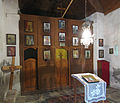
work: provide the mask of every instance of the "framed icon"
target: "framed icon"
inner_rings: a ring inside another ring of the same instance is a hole
[[[16,56],[16,47],[14,46],[7,46],[7,56]]]
[[[103,39],[99,39],[99,47],[103,47]]]
[[[34,36],[32,35],[25,35],[24,39],[25,37],[25,46],[33,46],[34,44]]]
[[[109,54],[113,54],[113,48],[109,48]]]
[[[65,41],[65,33],[59,33],[59,41]]]
[[[58,20],[58,25],[59,29],[65,29],[65,20]]]
[[[73,34],[78,34],[78,26],[77,25],[73,25],[72,28]]]
[[[73,50],[73,58],[75,58],[75,59],[79,58],[79,50]]]
[[[51,41],[50,36],[44,36],[44,45],[51,45]]]
[[[65,42],[60,42],[60,46],[63,47],[65,46]]]
[[[50,33],[50,23],[44,23],[44,32]]]
[[[78,37],[73,37],[73,46],[78,46],[79,41]]]
[[[50,54],[50,50],[44,50],[44,60],[46,61],[50,60],[51,55]]]
[[[104,58],[104,50],[99,50],[99,58]]]
[[[16,45],[16,34],[6,34],[6,44],[9,45]]]
[[[33,32],[33,23],[34,22],[25,20],[24,23],[24,31],[27,32]]]
[[[85,50],[85,59],[90,59],[90,50]]]

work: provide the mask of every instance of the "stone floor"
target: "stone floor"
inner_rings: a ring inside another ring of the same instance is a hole
[[[20,94],[18,95],[16,99],[16,103],[46,103],[45,100],[49,98],[54,97],[60,96],[73,94],[73,89],[72,89],[66,88],[68,89],[57,90],[46,92],[34,94],[30,95],[20,96]],[[111,88],[107,88],[107,100],[111,101],[109,102],[112,103],[120,103],[120,90],[118,89]],[[81,93],[85,90],[83,88],[77,88],[77,93]]]

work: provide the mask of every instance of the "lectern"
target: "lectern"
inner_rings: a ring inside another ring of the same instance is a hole
[[[85,91],[84,95],[85,93],[84,99],[85,97],[85,102],[88,103],[97,102],[102,100],[103,102],[104,103],[104,100],[106,100],[106,82],[104,81],[96,75],[91,73],[81,73],[77,74],[72,74],[71,76],[75,79],[76,79],[84,85],[84,93]],[[75,103],[76,103],[76,91],[75,93]],[[74,85],[74,90],[76,90],[76,85],[75,87]],[[75,85],[75,83],[73,84]]]

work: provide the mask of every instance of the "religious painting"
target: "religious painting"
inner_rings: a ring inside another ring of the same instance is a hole
[[[25,46],[33,46],[34,44],[34,36],[32,35],[25,35]]]
[[[50,60],[50,50],[44,50],[44,60],[46,61]]]
[[[90,50],[85,50],[85,59],[90,59]]]
[[[99,47],[103,47],[103,39],[99,39]]]
[[[65,41],[65,33],[59,33],[59,41]]]
[[[16,56],[16,47],[14,46],[7,46],[7,56]]]
[[[49,33],[50,33],[50,23],[44,23],[44,32]]]
[[[58,21],[59,27],[59,29],[65,29],[65,20],[60,20]]]
[[[79,41],[78,37],[73,37],[73,46],[78,46]]]
[[[16,34],[6,34],[6,41],[7,45],[16,45]]]
[[[78,26],[74,25],[72,26],[73,34],[78,34]]]
[[[60,42],[60,46],[63,47],[65,46],[65,42]]]
[[[79,50],[73,50],[73,58],[75,59],[79,58]]]
[[[99,50],[99,58],[104,58],[104,50]]]
[[[109,54],[113,54],[113,48],[109,48]]]
[[[24,31],[27,32],[33,32],[33,23],[34,22],[25,20],[24,23]]]
[[[44,36],[44,45],[51,45],[50,36]]]
[[[56,49],[56,60],[60,60],[63,59],[65,64],[66,61],[67,63],[67,50],[63,49]],[[60,61],[57,61],[59,62],[57,63],[61,65]],[[57,66],[58,66],[58,65],[57,65]]]

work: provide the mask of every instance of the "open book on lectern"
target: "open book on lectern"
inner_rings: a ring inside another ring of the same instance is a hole
[[[82,78],[89,83],[93,83],[98,82],[100,81],[97,79],[92,75],[82,75]]]

